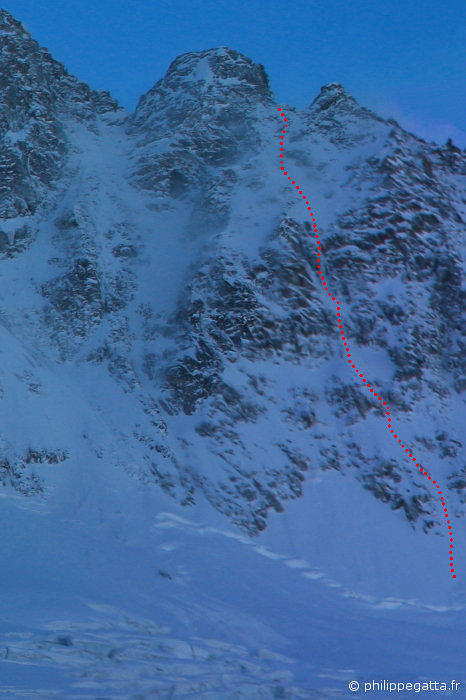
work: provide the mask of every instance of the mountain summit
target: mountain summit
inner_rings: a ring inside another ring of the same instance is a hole
[[[46,50],[39,47],[22,25],[3,9],[0,14],[0,170],[2,177],[0,188],[0,215],[7,219],[33,214],[49,190],[61,175],[69,146],[63,128],[64,121],[72,119],[91,122],[98,115],[117,108],[116,102],[106,93],[97,93],[69,74],[61,64],[54,60]],[[22,222],[17,234],[23,241],[34,235]]]
[[[241,54],[228,48],[219,48],[180,56],[171,64],[164,78],[140,99],[132,119],[135,134],[144,133],[143,143],[160,141],[170,137],[172,155],[167,161],[175,159],[184,165],[178,167],[181,188],[186,179],[193,182],[193,177],[200,184],[209,178],[203,166],[229,166],[254,148],[261,139],[260,131],[251,116],[269,112],[273,102],[264,68]],[[198,161],[197,176],[192,172],[194,155]],[[146,170],[144,165],[140,182],[144,182]],[[164,166],[159,157],[158,161],[163,171]],[[148,155],[145,150],[144,164]]]
[[[328,109],[329,107],[344,103],[357,104],[353,97],[348,94],[341,84],[333,82],[321,88],[319,95],[315,98],[312,104],[322,110]]]
[[[30,36],[22,24],[11,15],[6,9],[0,8],[0,30],[2,34],[13,33],[19,35],[25,36]]]
[[[187,53],[180,56],[171,64],[164,78],[158,82],[149,92],[140,99],[136,110],[135,121],[140,124],[153,119],[157,111],[169,117],[171,127],[175,129],[180,125],[186,115],[197,110],[203,110],[203,114],[209,115],[214,105],[221,108],[222,104],[226,106],[233,101],[232,107],[241,104],[246,109],[257,102],[271,103],[272,99],[267,77],[263,66],[254,64],[249,58],[229,48],[224,47],[193,53]]]
[[[343,354],[333,307],[322,292],[308,212],[280,172],[278,153],[282,126],[264,68],[226,47],[181,55],[129,115],[106,93],[96,92],[72,76],[5,11],[0,12],[0,480],[4,608],[1,613],[0,662],[10,671],[0,690],[19,688],[49,697],[150,697],[167,693],[177,697],[303,697],[338,697],[337,687],[349,667],[366,677],[380,677],[378,642],[361,647],[340,626],[358,619],[357,639],[379,640],[381,615],[396,614],[391,629],[388,676],[419,661],[423,675],[454,676],[454,630],[464,622],[464,595],[449,580],[443,507],[436,494],[386,434],[384,410],[360,387]],[[441,485],[454,525],[460,580],[466,483],[463,437],[465,375],[462,274],[466,157],[459,149],[429,144],[359,105],[338,83],[325,86],[308,109],[287,111],[286,166],[312,203],[325,255],[325,277],[340,301],[353,354],[390,406],[403,438]],[[434,616],[441,610],[448,634],[437,657],[406,644],[402,619],[405,608],[415,630],[438,634]],[[343,649],[344,666],[320,655],[337,644]]]

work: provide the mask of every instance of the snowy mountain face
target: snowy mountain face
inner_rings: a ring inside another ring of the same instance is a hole
[[[382,415],[381,409],[369,401],[341,363],[335,320],[327,308],[315,275],[315,245],[305,212],[279,196],[267,157],[278,142],[274,107],[262,70],[228,49],[184,56],[173,63],[164,79],[140,101],[130,131],[137,136],[139,153],[133,183],[159,193],[162,207],[176,208],[179,201],[189,214],[185,225],[187,246],[197,246],[196,257],[183,276],[183,287],[173,312],[156,321],[150,303],[145,306],[144,370],[160,395],[157,403],[167,415],[168,441],[194,488],[201,488],[212,503],[252,533],[265,527],[268,509],[283,510],[283,501],[301,495],[306,472],[332,468],[352,471],[360,483],[425,530],[439,524],[431,494],[387,446],[370,446],[360,438],[374,418]],[[328,278],[346,307],[347,331],[360,349],[362,365],[368,352],[381,367],[374,368],[374,380],[403,421],[429,406],[434,423],[411,432],[410,440],[425,461],[442,459],[459,511],[465,483],[458,434],[451,434],[450,409],[457,405],[465,382],[461,322],[464,295],[461,290],[461,178],[465,165],[464,154],[430,146],[361,108],[339,85],[326,86],[305,114],[292,113],[287,158],[301,184],[307,178],[317,214],[324,228]],[[182,439],[175,448],[172,437],[182,433]],[[273,424],[274,440],[267,439]]]
[[[352,658],[352,640],[321,631],[329,645],[342,644],[340,659],[324,658],[298,628],[301,619],[316,625],[326,609],[336,621],[357,615],[349,604],[402,608],[399,619],[385,620],[395,655],[390,670],[397,673],[405,647],[394,631],[406,605],[424,610],[423,623],[441,637],[433,610],[452,613],[454,631],[464,624],[461,547],[464,543],[466,468],[463,445],[465,370],[463,267],[466,155],[453,145],[429,144],[360,106],[339,84],[328,84],[305,111],[287,107],[286,166],[309,197],[320,229],[328,285],[338,296],[353,354],[389,405],[399,434],[442,487],[454,525],[458,584],[450,582],[443,508],[438,496],[388,437],[383,411],[356,380],[342,351],[335,315],[316,274],[315,241],[307,210],[279,171],[278,147],[282,126],[264,68],[228,47],[181,55],[129,115],[106,93],[98,93],[68,74],[6,11],[0,11],[0,381],[3,560],[7,562],[6,588],[13,596],[0,614],[7,671],[1,697],[20,697],[19,688],[45,698],[52,688],[68,688],[61,697],[95,697],[96,687],[114,697],[344,697],[344,680],[362,672],[383,673],[369,642]],[[369,640],[377,627],[371,612],[356,632]],[[409,653],[402,671],[425,676],[434,663],[428,653],[421,672],[411,670]],[[146,675],[146,659],[159,664],[159,685]],[[455,632],[437,666],[454,673],[449,649]],[[228,578],[241,574],[244,600]],[[70,672],[80,679],[79,691],[70,684]],[[37,583],[31,600],[31,575]]]

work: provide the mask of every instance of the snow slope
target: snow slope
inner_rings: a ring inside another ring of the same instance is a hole
[[[420,552],[400,521],[394,525],[384,508],[367,493],[362,500],[349,480],[333,472],[308,499],[294,502],[281,517],[277,515],[267,532],[252,540],[231,527],[206,504],[199,504],[187,520],[186,511],[152,487],[134,491],[129,477],[116,478],[102,470],[91,482],[81,474],[71,489],[60,486],[60,508],[38,511],[3,500],[2,529],[9,546],[3,546],[5,592],[1,612],[2,697],[124,698],[169,697],[229,698],[236,697],[350,697],[346,684],[351,680],[389,679],[403,682],[464,680],[464,594],[443,590],[432,562],[442,556],[438,542]],[[327,524],[316,534],[316,512]],[[350,510],[348,500],[358,505]]]

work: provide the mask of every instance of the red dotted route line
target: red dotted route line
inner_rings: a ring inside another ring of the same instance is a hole
[[[303,193],[301,187],[297,185],[285,169],[284,162],[284,136],[288,127],[287,120],[282,109],[278,106],[278,110],[283,118],[284,124],[284,128],[282,132],[280,144],[280,158],[281,170],[302,197],[305,202],[311,218],[317,245],[317,271],[323,286],[333,301],[336,301],[338,327],[340,330],[341,339],[350,365],[359,376],[365,386],[373,396],[377,398],[386,409],[386,414],[390,433],[398,442],[400,446],[416,464],[420,471],[436,488],[440,497],[450,536],[449,563],[453,579],[457,577],[454,572],[453,555],[453,537],[452,528],[449,517],[443,494],[437,481],[433,479],[428,473],[416,460],[409,448],[404,445],[392,427],[391,417],[389,407],[386,401],[383,401],[381,396],[375,392],[371,385],[353,362],[348,344],[343,329],[340,303],[332,294],[328,289],[322,269],[322,248],[317,229],[315,217],[309,202]]]

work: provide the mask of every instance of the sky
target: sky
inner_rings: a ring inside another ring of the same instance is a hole
[[[426,139],[444,143],[449,136],[461,147],[466,147],[466,0],[294,0],[288,3],[275,0],[80,0],[3,0],[3,6],[25,25],[35,39],[72,73],[96,89],[107,89],[126,109],[133,110],[139,97],[164,75],[170,63],[181,53],[228,45],[265,66],[277,102],[303,108],[311,102],[325,83],[339,82],[362,104],[384,117],[394,117],[406,128]]]

